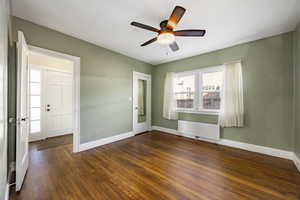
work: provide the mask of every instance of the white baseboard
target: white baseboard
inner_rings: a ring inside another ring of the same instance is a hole
[[[177,130],[173,129],[166,128],[158,126],[152,126],[152,130],[156,130],[164,132],[169,133],[176,135],[182,136],[182,134],[180,134]]]
[[[294,153],[294,159],[293,160],[299,172],[300,172],[300,158],[296,155],[298,154]]]
[[[84,151],[90,149],[107,144],[121,140],[134,136],[134,133],[132,132],[127,132],[129,133],[125,133],[110,137],[101,139],[99,140],[89,142],[81,144],[80,143],[79,151]]]
[[[245,143],[230,140],[224,139],[217,140],[213,140],[201,138],[197,138],[197,139],[208,142],[215,143],[221,145],[228,146],[236,148],[254,152],[268,155],[276,157],[285,158],[285,159],[294,160],[294,153],[292,152],[278,149],[267,147],[256,145]],[[176,130],[157,126],[152,126],[152,129],[181,136],[196,139],[194,136],[188,135],[181,133]]]
[[[4,200],[9,200],[9,184],[7,184],[6,187],[5,195]]]
[[[228,146],[241,149],[250,151],[263,154],[286,159],[293,160],[293,152],[288,151],[284,150],[277,149],[269,147],[262,146],[251,144],[234,141],[226,139],[221,139],[218,143],[218,144],[226,146]]]

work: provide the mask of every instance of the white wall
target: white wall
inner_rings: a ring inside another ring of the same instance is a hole
[[[62,59],[44,55],[31,54],[33,55],[29,55],[29,63],[32,64],[42,66],[56,70],[72,73],[74,64],[73,62],[65,59]]]

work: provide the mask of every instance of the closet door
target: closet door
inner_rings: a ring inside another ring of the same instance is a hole
[[[137,134],[148,131],[150,130],[151,122],[151,77],[150,75],[137,72],[133,72],[133,130],[134,134]]]

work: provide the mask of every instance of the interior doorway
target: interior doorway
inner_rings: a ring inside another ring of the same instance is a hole
[[[40,48],[29,46],[23,33],[18,30],[17,53],[17,73],[16,82],[17,86],[16,95],[17,99],[16,111],[16,192],[21,189],[29,164],[29,141],[42,140],[48,138],[52,138],[51,142],[45,145],[51,145],[60,145],[61,139],[52,140],[54,136],[58,136],[66,134],[72,134],[70,143],[73,143],[73,152],[79,152],[80,135],[80,58]]]
[[[137,134],[145,132],[151,130],[151,75],[146,74],[137,72],[133,72],[133,130],[134,134]]]
[[[29,118],[30,129],[29,134],[29,142],[40,141],[41,149],[53,147],[61,145],[73,143],[73,152],[79,152],[79,105],[79,94],[80,90],[79,86],[80,68],[80,58],[32,46],[29,46],[28,64],[29,66]]]

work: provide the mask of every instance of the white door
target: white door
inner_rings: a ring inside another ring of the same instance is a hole
[[[17,59],[17,118],[16,153],[16,191],[20,191],[28,166],[29,159],[28,156],[29,131],[29,114],[28,110],[29,106],[28,83],[29,72],[28,59],[28,47],[25,40],[23,33],[19,31],[18,34],[17,52],[18,50]]]
[[[137,72],[133,72],[133,130],[134,134],[142,133],[143,132],[150,130],[151,124],[151,77],[150,75]]]
[[[59,72],[58,71],[46,70],[45,95],[46,127],[46,133],[47,137],[52,137],[60,135],[68,134],[73,133],[73,114],[72,110],[73,106],[73,86],[72,88],[73,77],[71,73]]]

